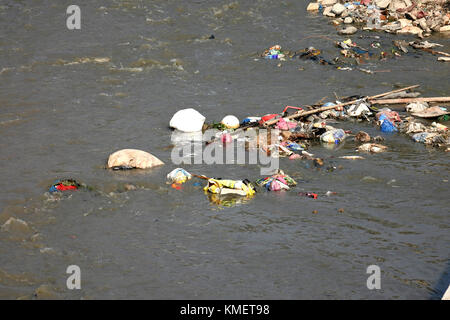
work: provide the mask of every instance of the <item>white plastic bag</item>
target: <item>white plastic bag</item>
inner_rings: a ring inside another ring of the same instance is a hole
[[[206,118],[193,108],[189,108],[180,110],[175,113],[170,121],[169,126],[184,132],[194,132],[201,131]]]

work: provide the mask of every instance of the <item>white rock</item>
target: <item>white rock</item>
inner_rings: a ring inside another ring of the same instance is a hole
[[[441,299],[442,300],[450,300],[450,284],[449,286]],[[448,149],[447,150],[448,152]]]
[[[307,11],[318,11],[319,9],[319,3],[315,2],[310,2],[312,3],[309,3],[307,7]]]
[[[406,8],[406,4],[401,0],[394,0],[390,2],[389,8],[390,10],[395,11],[398,9],[404,9]]]
[[[427,25],[426,20],[425,18],[422,18],[418,20],[417,21],[419,25],[424,31],[428,31],[429,29]]]
[[[412,26],[412,21],[408,19],[399,19],[396,21],[400,22],[402,28],[409,26]]]
[[[421,36],[423,32],[423,31],[421,28],[413,26],[407,26],[403,28],[402,29],[397,31],[397,34],[411,34]]]
[[[336,14],[332,13],[332,7],[325,7],[325,9],[323,11],[323,15],[326,16],[331,17],[335,17],[335,15]]]
[[[108,168],[119,167],[123,166],[128,167],[143,169],[145,169],[165,164],[163,162],[154,156],[147,152],[141,150],[131,149],[124,149],[117,151],[110,155],[107,164]]]
[[[412,4],[413,3],[409,0],[403,0],[406,6],[406,7],[410,7]]]
[[[332,12],[336,14],[336,15],[340,15],[341,14],[345,11],[345,7],[341,4],[339,3],[335,3],[337,4],[334,4],[332,8]]]
[[[346,17],[344,20],[344,23],[347,24],[351,24],[353,21],[354,20],[350,17]]]
[[[192,132],[201,131],[206,118],[193,108],[189,108],[180,110],[175,113],[170,121],[169,126],[184,132]]]
[[[384,9],[386,8],[390,5],[391,1],[392,0],[376,0],[375,3],[379,8]]]
[[[329,6],[333,6],[336,2],[337,4],[337,0],[323,0],[321,4],[323,4],[321,5],[325,7]]]
[[[439,32],[450,32],[450,25],[448,25],[440,27]]]

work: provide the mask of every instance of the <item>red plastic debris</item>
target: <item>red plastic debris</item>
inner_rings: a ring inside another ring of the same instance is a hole
[[[61,183],[59,184],[58,184],[54,187],[58,190],[61,191],[74,190],[78,189],[77,187],[72,185],[66,186]]]

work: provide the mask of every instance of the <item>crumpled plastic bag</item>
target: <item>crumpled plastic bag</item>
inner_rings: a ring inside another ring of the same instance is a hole
[[[251,183],[247,182],[246,184],[246,180],[238,180],[216,179],[212,179],[211,177],[208,181],[208,185],[204,187],[204,191],[216,194],[234,194],[244,196],[251,196],[255,194],[255,190]]]
[[[321,141],[325,142],[330,143],[338,144],[344,140],[346,136],[345,131],[341,129],[335,129],[327,131],[320,136]]]
[[[364,102],[362,102],[358,104],[351,105],[347,110],[348,115],[352,117],[359,117],[363,115],[367,116],[372,115],[372,113],[368,107]]]
[[[192,175],[188,172],[182,168],[177,168],[173,170],[168,174],[167,175],[167,179],[172,183],[179,183],[179,184],[183,183],[192,178]]]
[[[425,102],[415,102],[408,104],[405,108],[407,112],[415,113],[417,112],[421,112],[425,110],[429,107],[427,103]]]
[[[376,119],[379,120],[381,119],[379,118],[383,115],[392,122],[400,122],[402,121],[397,111],[392,111],[392,110],[388,108],[382,108],[376,115]]]
[[[413,135],[412,138],[414,141],[426,144],[432,144],[433,142],[433,138],[439,134],[437,133],[425,132],[421,132]]]
[[[289,190],[291,186],[295,186],[297,184],[296,181],[289,176],[285,174],[282,170],[280,170],[275,174],[269,177],[263,178],[256,181],[257,186],[265,187],[268,191],[272,191]]]
[[[288,121],[287,122],[284,118],[280,118],[275,127],[276,129],[283,130],[289,130],[294,128],[297,127],[297,123],[296,122]]]

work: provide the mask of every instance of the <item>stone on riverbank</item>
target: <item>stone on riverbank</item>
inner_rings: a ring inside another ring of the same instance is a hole
[[[307,7],[307,11],[318,11],[319,9],[319,3],[317,3],[311,2],[313,3],[309,3]]]
[[[337,4],[334,4],[332,8],[332,12],[337,15],[340,15],[345,11],[346,7],[339,3],[335,3]]]
[[[392,0],[376,0],[375,3],[380,9],[385,9],[390,5],[391,1]]]
[[[334,17],[336,16],[332,11],[332,7],[326,7],[323,11],[323,15],[326,16],[330,17]]]
[[[345,35],[351,35],[356,33],[357,32],[357,28],[352,26],[349,26],[343,29],[339,30],[339,33]]]
[[[110,168],[118,168],[122,167],[127,168],[134,168],[145,169],[165,164],[156,157],[146,152],[141,150],[131,149],[124,149],[115,152],[109,156],[107,167]]]
[[[33,233],[32,232],[32,231],[26,222],[20,219],[14,218],[15,217],[10,217],[2,226],[0,230],[4,232],[6,232],[25,235]]]
[[[332,6],[337,3],[337,0],[323,0],[321,4],[325,7]]]
[[[397,31],[397,34],[409,34],[418,35],[420,38],[422,35],[423,31],[421,28],[413,26],[407,26]]]

